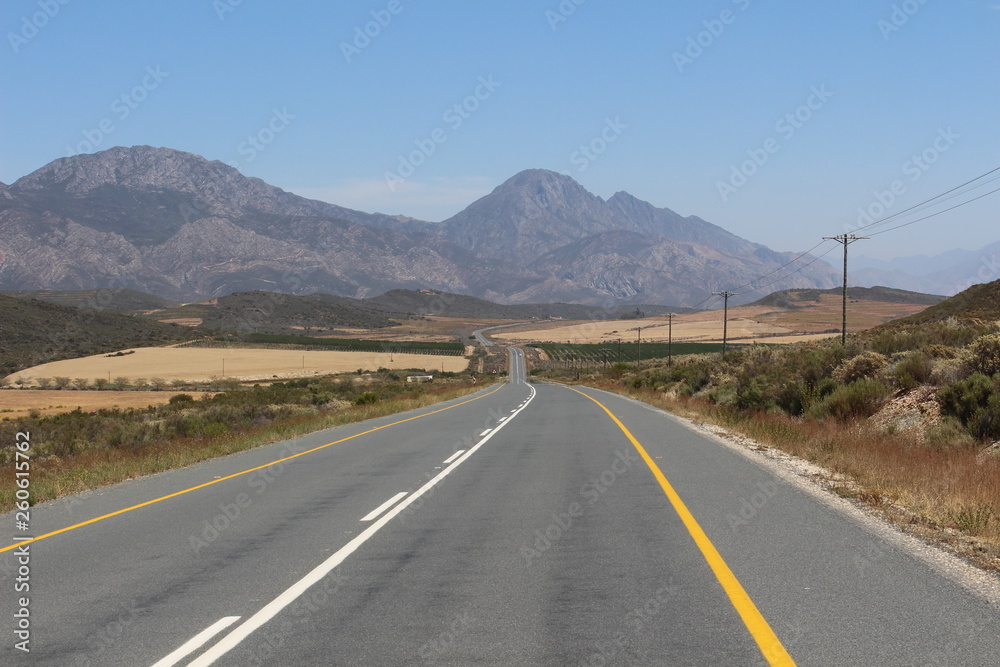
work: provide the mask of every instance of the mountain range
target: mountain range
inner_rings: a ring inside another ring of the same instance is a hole
[[[861,255],[851,258],[850,284],[862,286],[887,285],[913,291],[945,295],[955,295],[972,285],[989,282],[1000,277],[1000,242],[995,242],[975,251],[957,249],[931,256],[920,255],[887,260],[872,259]]]
[[[739,237],[696,216],[684,217],[621,192],[604,201],[566,175],[539,169],[520,172],[448,220],[439,223],[358,211],[294,195],[219,162],[171,149],[136,145],[58,159],[9,185],[0,183],[0,290],[128,288],[187,302],[254,289],[300,294],[323,293],[362,298],[399,288],[444,290],[508,304],[563,302],[596,305],[642,304],[697,305],[714,290],[730,289],[772,272],[795,258]],[[745,303],[780,288],[830,288],[840,281],[832,266],[804,257],[796,273],[733,300]]]

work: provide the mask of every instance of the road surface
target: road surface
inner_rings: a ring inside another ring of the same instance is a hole
[[[323,432],[32,508],[31,535],[70,528],[28,544],[29,593],[14,593],[20,559],[8,537],[0,564],[3,587],[2,665],[551,665],[996,665],[1000,649],[1000,616],[981,599],[745,457],[647,407],[597,390],[526,383],[522,352],[513,348],[509,382],[438,406]],[[15,649],[19,596],[28,596],[30,654]],[[18,533],[10,513],[0,523],[10,537]]]

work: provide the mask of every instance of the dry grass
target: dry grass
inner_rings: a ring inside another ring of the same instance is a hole
[[[89,412],[108,408],[143,408],[167,403],[178,391],[96,391],[56,390],[5,390],[0,393],[0,419],[15,418],[27,416],[35,409],[42,416],[72,411],[78,408],[85,412]]]
[[[134,450],[115,448],[91,450],[66,458],[50,457],[32,460],[31,485],[33,501],[37,503],[168,470],[337,426],[376,418],[431,405],[475,392],[483,388],[485,383],[480,382],[477,386],[467,385],[459,386],[425,387],[425,392],[399,396],[372,404],[351,406],[334,413],[301,415],[239,433],[225,436],[178,439],[165,446]],[[14,468],[12,464],[0,470],[0,513],[13,509],[15,489]]]
[[[731,340],[789,343],[828,337],[831,330],[839,331],[842,321],[842,300],[835,295],[821,295],[819,302],[806,303],[795,309],[778,308],[773,306],[737,306],[729,309],[728,335]],[[642,327],[642,340],[665,342],[668,337],[668,318],[660,316],[636,320],[603,320],[533,324],[494,332],[492,337],[510,341],[600,343],[622,338],[634,341],[637,327]],[[723,310],[675,315],[672,327],[673,340],[679,342],[721,342],[723,334]],[[849,305],[848,331],[865,330],[887,321],[922,311],[927,306],[870,301],[852,301]]]
[[[1000,571],[1000,460],[986,456],[980,448],[968,446],[932,448],[913,435],[882,433],[862,422],[844,425],[833,420],[819,421],[768,413],[743,413],[696,399],[673,398],[656,392],[601,385],[605,389],[623,393],[691,419],[713,423],[821,466],[835,473],[835,477],[827,481],[836,493],[861,501],[910,532],[946,546],[985,569]]]
[[[36,378],[61,376],[73,378],[143,378],[158,377],[168,380],[183,380],[189,382],[203,382],[219,377],[232,378],[245,381],[282,379],[345,373],[361,369],[373,371],[379,368],[397,369],[418,368],[460,372],[468,366],[468,359],[455,356],[373,352],[274,350],[246,348],[200,348],[155,347],[151,348],[135,348],[135,353],[119,357],[99,355],[47,363],[24,370],[10,376],[11,383],[18,377],[33,385]]]

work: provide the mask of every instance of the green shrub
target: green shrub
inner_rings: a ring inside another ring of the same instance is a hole
[[[378,393],[371,391],[363,393],[354,399],[354,405],[360,405],[371,404],[376,403],[379,399]]]
[[[810,416],[821,418],[831,416],[839,420],[845,421],[853,419],[870,417],[882,407],[890,393],[889,389],[881,381],[871,378],[862,378],[848,384],[838,386],[832,392],[811,408],[809,412]]]
[[[973,436],[982,439],[1000,437],[1000,374],[991,378],[981,373],[974,373],[966,379],[947,386],[939,390],[937,397],[944,414],[957,417],[969,430]]]
[[[893,375],[897,383],[902,389],[909,390],[930,382],[932,375],[932,365],[931,358],[923,352],[915,351],[910,353],[893,368]]]
[[[171,405],[175,405],[189,403],[193,402],[194,398],[189,394],[180,393],[182,394],[177,394],[171,397],[167,402]]]
[[[774,401],[769,397],[763,384],[756,379],[746,383],[742,383],[737,387],[735,404],[739,409],[748,410],[765,410],[774,406]]]
[[[808,407],[809,401],[808,391],[809,387],[799,382],[791,381],[785,381],[777,390],[774,400],[775,405],[787,414],[791,416],[800,416],[804,414]]]

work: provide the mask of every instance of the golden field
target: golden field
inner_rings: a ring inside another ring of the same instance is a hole
[[[406,354],[382,352],[309,351],[239,348],[154,347],[134,349],[134,353],[119,357],[101,355],[51,362],[23,370],[9,376],[11,384],[19,377],[32,386],[39,377],[100,378],[113,380],[118,377],[173,380],[200,382],[221,378],[249,381],[264,381],[351,372],[358,370],[373,371],[379,368],[396,369],[418,368],[431,370],[459,372],[467,367],[468,359],[456,356]]]
[[[837,335],[841,327],[842,301],[837,295],[823,294],[817,302],[809,302],[793,309],[751,305],[731,307],[728,312],[728,338],[732,341],[749,342],[786,343],[820,339]],[[643,319],[571,321],[527,325],[492,332],[491,336],[504,342],[601,343],[622,339],[635,340],[640,326],[642,341],[665,342],[668,338],[668,319],[665,315]],[[678,342],[720,342],[723,336],[723,309],[689,314],[674,315],[671,338]],[[848,331],[858,331],[923,310],[927,306],[873,301],[850,301],[848,305]]]

